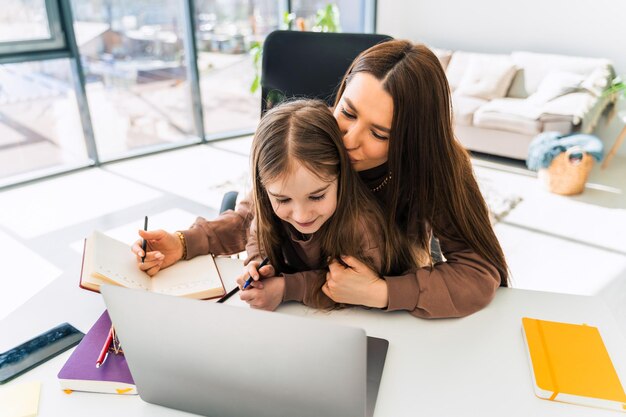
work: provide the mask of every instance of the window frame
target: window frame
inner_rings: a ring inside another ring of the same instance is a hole
[[[0,42],[0,57],[3,58],[7,55],[19,55],[28,53],[30,55],[37,52],[67,49],[67,44],[59,9],[59,3],[55,0],[45,0],[46,13],[50,37],[43,39],[31,39],[15,41]],[[8,61],[3,59],[4,63]]]

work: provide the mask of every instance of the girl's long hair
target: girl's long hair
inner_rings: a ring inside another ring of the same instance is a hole
[[[265,184],[282,179],[292,171],[297,162],[323,180],[329,182],[338,179],[336,211],[316,233],[322,233],[320,263],[324,268],[331,259],[340,260],[341,255],[355,256],[382,275],[397,275],[413,267],[413,260],[405,245],[400,244],[398,233],[387,231],[381,209],[353,169],[342,143],[342,135],[335,119],[324,102],[316,100],[298,100],[283,103],[267,112],[261,120],[254,137],[251,154],[251,163],[259,248],[269,259],[278,272],[289,272],[289,267],[285,262],[284,241],[289,240],[282,222],[274,212]],[[362,231],[364,225],[371,228],[380,227],[382,234],[378,243],[381,250],[382,268],[374,267],[371,259],[365,258],[362,252]],[[319,288],[324,282],[320,276]]]
[[[373,46],[359,55],[352,63],[340,85],[335,106],[340,101],[346,86],[357,73],[369,73],[378,79],[393,99],[393,117],[389,142],[388,164],[394,180],[388,184],[390,197],[387,203],[387,213],[388,228],[395,226],[408,233],[404,236],[418,244],[420,251],[429,247],[428,224],[432,226],[435,235],[447,237],[459,236],[477,253],[495,266],[500,274],[501,286],[508,286],[508,269],[503,252],[489,220],[488,209],[477,184],[468,153],[454,137],[452,122],[452,109],[449,85],[444,71],[437,57],[425,46],[401,40],[393,40]],[[450,224],[455,230],[449,231]]]

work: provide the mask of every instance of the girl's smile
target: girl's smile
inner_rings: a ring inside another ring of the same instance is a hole
[[[280,219],[289,223],[302,234],[313,234],[334,214],[337,203],[337,177],[331,181],[324,180],[310,171],[299,163],[295,161],[294,168],[284,176],[265,185],[275,213]]]

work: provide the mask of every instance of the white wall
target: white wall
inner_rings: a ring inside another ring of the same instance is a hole
[[[377,0],[377,32],[424,43],[441,48],[482,52],[506,53],[516,50],[607,58],[613,61],[618,74],[626,75],[626,1],[619,0],[397,0]],[[595,133],[603,139],[606,146],[610,147],[623,126],[615,117],[609,125],[601,123]],[[626,157],[626,143],[618,152]]]
[[[509,52],[513,50],[525,50],[595,57],[604,57],[613,60],[619,73],[626,73],[626,2],[621,0],[424,0],[378,0],[377,31],[399,38],[405,38],[443,48],[490,52]]]

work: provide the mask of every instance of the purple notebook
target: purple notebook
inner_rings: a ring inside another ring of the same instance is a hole
[[[69,390],[123,394],[138,394],[124,355],[117,355],[112,352],[109,353],[105,361],[100,368],[96,368],[96,361],[107,338],[111,325],[111,321],[106,310],[95,323],[75,349],[57,376],[63,390]]]

